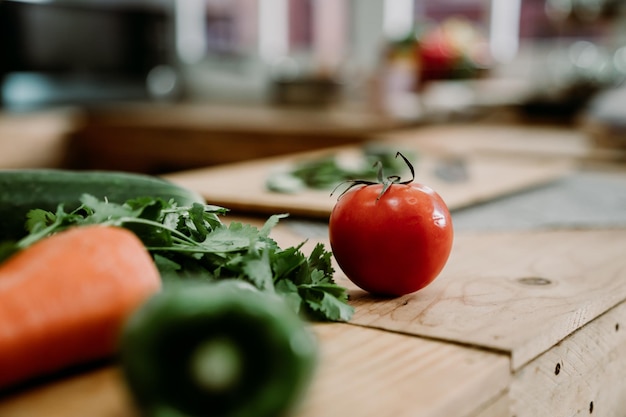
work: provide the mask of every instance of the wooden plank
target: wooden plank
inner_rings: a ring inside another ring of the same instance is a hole
[[[626,332],[618,327],[626,320],[626,304],[622,304],[581,329],[511,376],[507,356],[451,344],[343,324],[317,325],[316,330],[321,342],[320,364],[313,385],[295,416],[305,417],[322,415],[397,416],[495,417],[556,416],[588,415],[592,402],[595,414],[618,417],[626,405],[622,383],[626,367]],[[98,417],[138,417],[117,367],[106,367],[33,390],[0,402],[0,414],[4,417],[77,417],[87,415]]]
[[[598,144],[598,134],[594,129],[583,126],[576,128],[553,125],[504,124],[475,124],[457,123],[459,124],[431,125],[410,129],[399,129],[372,135],[378,140],[401,144],[406,143],[418,143],[420,148],[425,152],[436,154],[449,153],[460,155],[475,154],[498,156],[521,156],[538,159],[568,159],[581,165],[590,166],[618,165],[626,159],[626,150],[615,147],[602,146]]]
[[[317,325],[316,330],[321,340],[321,363],[309,396],[296,415],[301,417],[336,416],[382,417],[402,417],[406,416],[435,417],[471,416],[506,389],[510,381],[509,361],[505,355],[397,334],[343,324]]]
[[[397,126],[392,120],[370,112],[341,109],[286,108],[267,106],[242,106],[203,104],[161,104],[157,105],[151,104],[133,104],[100,108],[86,112],[85,123],[75,132],[69,145],[71,149],[72,166],[80,168],[126,170],[155,174],[222,164],[340,145],[357,144],[367,141],[372,133],[389,130]]]
[[[456,235],[450,259],[441,275],[431,285],[416,293],[393,299],[382,299],[370,296],[351,283],[336,264],[336,282],[349,288],[352,304],[357,309],[352,323],[360,325],[501,351],[510,356],[513,370],[522,369],[525,365],[589,323],[601,317],[608,311],[626,300],[626,263],[623,259],[623,249],[626,245],[626,229],[583,229],[579,230],[553,230],[518,232],[465,233]],[[274,238],[283,245],[296,245],[305,239],[295,233],[287,220],[274,229]],[[303,248],[309,251],[318,240],[310,239]],[[320,239],[324,243],[329,246],[328,239]]]
[[[127,126],[95,126],[82,128],[73,135],[68,145],[71,157],[71,166],[79,169],[83,168],[132,171],[158,175],[163,173],[212,166],[317,149],[342,144],[357,144],[368,140],[366,135],[355,133],[346,133],[335,137],[331,133],[303,132],[271,132],[251,131],[247,132],[210,130],[195,130],[191,127],[172,129],[158,127],[150,128]]]
[[[416,293],[393,299],[380,299],[369,295],[352,284],[335,262],[336,281],[349,289],[352,304],[357,309],[352,323],[365,326],[500,351],[511,356],[511,365],[514,370],[521,369],[530,361],[559,343],[565,338],[626,300],[626,264],[623,260],[623,249],[626,245],[626,229],[591,229],[472,233],[457,234],[449,261],[442,273],[431,285]],[[297,245],[306,238],[295,232],[288,219],[278,224],[272,235],[283,246]],[[309,239],[302,250],[309,251],[319,241],[329,246],[328,239]],[[234,220],[251,222],[240,218],[235,216]]]
[[[321,352],[318,369],[311,387],[295,415],[301,417],[316,417],[324,415],[351,415],[381,417],[421,416],[426,417],[467,417],[509,386],[511,376],[508,358],[500,354],[344,324],[317,324],[314,328],[320,340]],[[139,417],[124,386],[119,368],[112,366],[76,376],[0,401],[0,417]]]
[[[319,337],[321,349],[319,368],[312,387],[296,416],[305,417],[323,415],[400,416],[406,415],[464,417],[588,415],[592,401],[596,415],[618,416],[625,407],[623,376],[626,372],[626,284],[626,265],[622,260],[626,229],[613,230],[562,230],[509,233],[464,234],[457,236],[450,261],[443,273],[432,285],[415,294],[395,299],[373,298],[356,288],[338,271],[337,280],[348,287],[357,313],[351,324],[317,324],[314,328]],[[125,390],[118,369],[113,366],[62,380],[0,400],[0,417],[138,417]],[[274,236],[282,246],[300,241],[300,237],[290,230],[287,224],[279,225]]]
[[[532,158],[570,158],[578,160],[583,160],[594,156],[594,148],[591,140],[588,135],[578,129],[552,125],[538,125],[534,126],[509,124],[474,124],[459,123],[457,124],[433,125],[412,129],[406,129],[383,133],[376,136],[379,140],[402,144],[418,143],[420,149],[426,152],[435,154],[450,153],[462,155],[473,154],[484,154],[505,156],[510,155],[522,155]]]
[[[626,245],[626,229],[613,230],[560,230],[514,233],[465,234],[456,236],[450,260],[439,278],[426,288],[416,293],[395,299],[381,299],[373,297],[352,286],[351,297],[356,313],[352,323],[441,340],[479,346],[505,352],[511,356],[512,369],[517,370],[561,341],[570,334],[603,314],[626,299],[626,264],[623,259],[623,249]],[[338,272],[338,279],[344,275]]]
[[[98,417],[139,417],[133,406],[132,401],[124,385],[120,370],[114,366],[109,366],[65,378],[0,400],[0,416],[5,417],[83,417],[87,416]]]
[[[145,129],[186,131],[259,132],[271,134],[292,133],[312,133],[336,135],[347,135],[386,131],[403,126],[399,122],[379,113],[359,108],[340,108],[286,107],[253,104],[249,105],[233,104],[198,103],[115,103],[111,106],[103,106],[85,111],[85,124],[95,127],[129,127]]]
[[[579,330],[530,363],[514,375],[510,393],[515,417],[542,417],[599,415],[605,417],[622,417],[626,408],[626,387],[623,382],[626,371],[626,304],[622,303]]]
[[[255,213],[290,213],[294,215],[328,218],[336,200],[336,196],[330,196],[330,190],[306,190],[292,194],[278,193],[267,190],[266,182],[272,173],[287,170],[296,163],[330,155],[348,163],[357,160],[361,154],[360,147],[345,146],[272,158],[264,158],[252,161],[167,174],[165,178],[198,192],[213,204],[221,205],[240,212]],[[437,169],[449,162],[450,155],[431,155],[421,152],[415,144],[411,147],[403,143],[401,150],[417,151],[419,156],[415,165],[417,182],[425,183],[437,191],[452,210],[487,201],[491,199],[556,180],[570,173],[572,169],[571,161],[550,159],[506,158],[475,154],[464,156],[464,164],[467,174],[467,180],[455,181],[445,180],[436,174]]]
[[[510,413],[512,413],[511,406],[511,401],[508,390],[507,390],[479,410],[471,417],[516,417]]]
[[[419,411],[421,415],[465,416],[464,412],[478,405],[478,417],[514,415],[519,416],[556,416],[587,415],[592,401],[596,413],[606,416],[620,416],[615,410],[623,410],[626,406],[622,388],[619,384],[626,370],[626,332],[614,326],[625,321],[626,307],[622,305],[571,336],[514,375],[511,390],[489,402],[482,408],[481,401],[508,381],[508,365],[505,357],[462,347],[387,333],[367,334],[375,331],[358,327],[340,328],[329,326],[317,329],[322,341],[322,358],[317,377],[298,415],[303,417],[328,414],[345,415],[350,411],[360,416],[393,416],[412,415]],[[117,367],[108,367],[62,381],[0,403],[0,414],[4,417],[68,417],[89,415],[98,416],[134,417],[138,415],[125,391]],[[398,376],[397,361],[389,358],[401,358],[409,366]],[[510,395],[514,397],[515,411],[509,411]],[[409,397],[416,408],[404,406]],[[358,385],[346,380],[351,378],[359,381]],[[560,367],[559,374],[555,374],[556,364]]]

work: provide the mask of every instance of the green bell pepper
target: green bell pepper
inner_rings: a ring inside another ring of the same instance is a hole
[[[244,283],[232,280],[213,284],[184,284],[168,286],[141,306],[127,321],[122,333],[120,351],[120,363],[130,391],[144,414],[150,417],[276,417],[288,414],[304,396],[312,378],[317,360],[317,340],[306,323],[277,296],[259,291]]]

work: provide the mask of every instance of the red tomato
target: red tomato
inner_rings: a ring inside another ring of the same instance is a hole
[[[430,284],[440,273],[448,260],[453,240],[453,230],[450,213],[445,203],[439,195],[429,187],[408,181],[404,183],[392,183],[381,196],[383,184],[358,185],[340,196],[329,218],[329,235],[332,251],[339,266],[350,280],[361,288],[371,293],[388,296],[398,296],[415,292]]]

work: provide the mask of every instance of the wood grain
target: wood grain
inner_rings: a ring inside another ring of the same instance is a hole
[[[626,246],[626,229],[564,229],[518,232],[461,233],[456,236],[449,261],[439,277],[429,286],[419,292],[399,298],[383,299],[370,296],[350,282],[333,259],[336,271],[335,280],[349,289],[352,304],[357,309],[352,323],[364,326],[499,351],[511,356],[512,370],[519,369],[589,323],[626,301],[626,263],[623,259],[623,250]],[[300,244],[305,238],[294,231],[288,220],[274,228],[272,236],[284,246]],[[318,241],[330,247],[327,239],[309,239],[302,248],[309,252]],[[262,220],[251,220],[259,226]],[[252,221],[234,217],[236,221]]]
[[[287,171],[297,163],[325,156],[333,156],[346,163],[358,161],[361,154],[361,147],[345,146],[272,158],[264,158],[252,161],[186,171],[163,175],[166,179],[201,193],[210,203],[224,206],[239,212],[272,214],[288,212],[293,215],[328,218],[336,200],[336,196],[330,196],[330,190],[306,190],[291,194],[271,192],[266,188],[266,180],[275,172]],[[403,143],[401,150],[416,151],[419,155],[415,164],[417,182],[426,184],[439,193],[451,210],[472,205],[556,180],[572,172],[572,166],[570,160],[534,159],[511,157],[506,158],[475,154],[464,155],[463,160],[468,180],[452,181],[443,179],[434,172],[450,162],[450,155],[432,155],[421,152],[415,144],[411,147]]]
[[[414,294],[394,299],[377,299],[353,287],[351,295],[356,312],[353,322],[357,324],[491,349],[509,354],[513,371],[519,369],[578,329],[600,316],[626,299],[626,264],[623,260],[623,249],[626,245],[626,229],[613,230],[562,230],[514,233],[465,234],[456,236],[450,259],[440,277],[429,286]]]
[[[314,329],[320,340],[320,362],[313,384],[294,417],[340,416],[509,417],[589,415],[592,401],[595,415],[617,417],[626,407],[623,376],[626,371],[626,264],[623,260],[623,249],[626,245],[626,230],[553,230],[506,233],[458,234],[451,258],[442,275],[431,285],[418,293],[394,299],[382,299],[369,296],[357,288],[338,270],[337,281],[348,288],[357,313],[351,323],[315,324]],[[0,417],[138,417],[117,367],[111,366],[63,379],[0,400]],[[296,244],[303,239],[285,223],[276,228],[273,237],[283,246]]]
[[[362,417],[398,417],[418,415],[422,417],[468,417],[488,403],[510,384],[509,362],[506,356],[484,351],[344,324],[317,324],[314,329],[320,340],[321,350],[317,372],[312,385],[294,417],[342,416],[355,415]],[[79,375],[23,393],[0,402],[0,417],[135,417],[139,416],[126,389],[119,368],[112,366]]]
[[[494,399],[508,386],[510,379],[508,357],[495,353],[381,331],[343,324],[317,325],[316,330],[321,340],[321,362],[316,379],[308,397],[297,415],[301,417],[336,416],[380,417],[407,417],[412,416],[435,417],[470,416]]]
[[[539,417],[599,415],[605,417],[622,417],[626,408],[626,388],[623,383],[626,370],[626,302],[609,311],[556,345],[515,374],[511,387],[512,408],[516,417]]]
[[[266,106],[244,106],[180,103],[171,105],[163,103],[159,105],[150,104],[118,105],[87,112],[85,122],[74,134],[70,143],[72,165],[79,168],[126,170],[154,174],[242,161],[345,144],[356,144],[365,142],[372,133],[392,129],[396,126],[391,120],[376,114],[353,110],[289,108]]]
[[[133,406],[131,397],[126,389],[119,368],[112,366],[108,366],[62,379],[0,400],[0,416],[5,417],[83,417],[87,416],[98,417],[138,417],[137,411]]]
[[[418,143],[420,149],[431,154],[453,153],[462,155],[475,154],[507,156],[514,155],[532,158],[568,158],[579,160],[598,157],[590,137],[582,131],[568,127],[539,125],[533,126],[508,124],[461,124],[432,125],[413,129],[406,129],[377,134],[376,139],[393,143],[403,144]]]
[[[457,236],[451,258],[442,275],[430,286],[418,293],[396,299],[380,299],[369,296],[351,284],[339,269],[336,278],[340,284],[349,287],[356,314],[352,323],[381,329],[496,350],[509,357],[513,382],[509,391],[480,410],[478,417],[588,415],[591,401],[599,415],[618,416],[626,407],[624,393],[623,376],[626,372],[626,264],[623,259],[623,249],[626,245],[626,229],[581,230],[553,230],[526,232],[461,234]],[[275,237],[280,243],[297,244],[300,237],[290,231],[288,222],[277,227]],[[554,371],[557,363],[562,367],[560,377],[555,379]]]
[[[479,410],[474,414],[470,417],[516,417],[510,413],[512,413],[511,406],[511,399],[507,390],[499,396]]]

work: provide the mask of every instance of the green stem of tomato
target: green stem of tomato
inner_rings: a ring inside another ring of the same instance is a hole
[[[397,175],[393,175],[385,177],[383,165],[381,161],[376,161],[374,165],[377,169],[377,181],[359,180],[350,180],[342,182],[332,190],[331,197],[341,185],[348,183],[350,185],[337,197],[340,198],[348,191],[354,187],[360,185],[369,185],[382,184],[383,186],[381,191],[377,198],[378,201],[388,189],[394,184],[402,184],[407,185],[414,181],[415,177],[415,171],[413,166],[407,158],[402,153],[398,151],[395,156],[396,158],[400,156],[408,166],[411,174],[411,179],[403,181],[401,181],[401,177]]]

